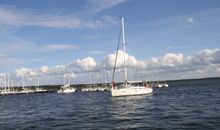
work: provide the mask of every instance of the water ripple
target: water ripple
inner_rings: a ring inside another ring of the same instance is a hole
[[[76,129],[90,130],[105,129],[114,130],[129,129],[150,130],[154,129],[157,130],[186,129],[200,129],[198,130],[216,129],[220,128],[220,85],[219,81],[210,81],[210,83],[205,83],[192,81],[190,82],[175,82],[167,88],[155,88],[153,94],[145,96],[137,96],[112,98],[110,92],[89,92],[83,93],[81,92],[65,95],[55,93],[20,95],[0,96],[0,129],[19,130],[35,129],[38,130],[60,130],[65,129],[69,130]]]

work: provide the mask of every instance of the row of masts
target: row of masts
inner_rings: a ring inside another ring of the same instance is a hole
[[[29,85],[25,84],[24,80],[24,76],[21,77],[22,81],[21,79],[21,86],[19,87],[12,83],[10,79],[10,75],[7,73],[1,77],[4,77],[1,80],[0,84],[1,88],[0,91],[0,95],[6,95],[17,94],[30,93],[43,92],[47,90],[43,89],[40,88],[38,76],[32,79],[32,81],[34,80],[38,82],[34,84],[34,88],[36,89],[31,88],[31,85]]]
[[[37,76],[31,78],[32,80],[28,82],[27,81],[25,76],[22,76],[20,81],[21,85],[16,85],[14,81],[10,79],[10,75],[8,74],[6,74],[1,78],[0,83],[0,95],[18,94],[36,93],[41,92],[45,92],[47,91],[46,88],[45,88],[41,86],[40,85],[39,77]],[[109,79],[108,81],[109,76],[108,75],[109,71],[108,73],[107,70],[105,74],[107,78],[106,81],[108,82],[106,82],[101,79],[104,76],[100,76],[100,73],[96,73],[90,72],[89,76],[90,78],[88,86],[88,90],[89,90],[95,86],[93,85],[99,84],[103,84],[101,85],[108,84],[109,84]],[[154,85],[156,87],[160,87],[159,84],[160,83],[163,85],[165,82],[155,82]],[[68,84],[71,84],[72,82],[71,78],[69,76],[66,80]],[[96,90],[95,88],[94,90]],[[94,82],[95,81],[97,82]]]

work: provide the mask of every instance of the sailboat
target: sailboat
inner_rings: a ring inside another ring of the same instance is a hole
[[[57,91],[59,93],[63,93],[63,94],[67,93],[71,93],[75,92],[75,88],[71,88],[70,85],[71,84],[66,84],[60,87],[62,88]]]
[[[10,94],[9,85],[9,78],[8,74],[5,74],[3,78],[4,89],[1,91],[1,95],[6,95]]]
[[[40,93],[47,92],[47,90],[42,88],[40,88],[40,83],[38,74],[37,73],[35,79],[37,82],[35,85],[35,92]],[[37,78],[37,79],[36,80],[36,78]]]
[[[161,83],[157,82],[156,86],[160,88],[165,87],[169,87],[169,84],[164,81],[165,82]]]
[[[119,49],[120,39],[119,40],[119,41],[116,54],[115,62],[113,71],[112,82],[112,87],[111,91],[112,97],[123,96],[129,96],[142,95],[149,94],[153,92],[153,90],[149,85],[147,82],[145,82],[141,85],[134,85],[133,86],[132,81],[128,81],[127,74],[126,62],[125,53],[125,38],[124,23],[124,19],[122,16],[121,21],[121,29],[120,38],[121,36],[122,34],[122,40],[124,56],[124,80],[125,80],[123,84],[119,86],[118,87],[114,81],[114,75],[116,67],[118,53]]]
[[[10,81],[10,76],[8,73],[4,75],[4,79],[2,79],[6,81],[3,81],[4,86],[5,84],[3,91],[0,92],[0,95],[10,95],[18,93],[17,92],[17,90],[14,90],[14,85],[13,87]]]
[[[165,88],[166,87],[170,87],[169,86],[167,83],[164,83]]]
[[[69,82],[69,76],[68,78],[68,83],[61,86],[62,87],[58,90],[56,91],[59,93],[63,94],[68,93],[72,93],[76,91],[76,89],[71,87],[70,83]]]

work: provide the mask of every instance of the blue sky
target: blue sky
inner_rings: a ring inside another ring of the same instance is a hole
[[[220,48],[220,0],[186,0],[182,1],[172,0],[84,0],[24,0],[5,0],[0,2],[0,73],[4,73],[8,72],[13,73],[17,69],[23,68],[34,69],[39,69],[43,66],[54,67],[54,66],[74,63],[78,60],[82,60],[87,57],[93,58],[96,65],[100,64],[109,54],[114,53],[119,35],[120,21],[121,15],[125,18],[127,49],[128,54],[135,57],[136,60],[146,62],[152,60],[152,57],[162,60],[168,54],[181,54],[186,57],[188,56],[192,57],[198,55],[202,52],[206,54],[204,50],[209,49],[208,51],[216,53],[212,55],[217,61],[219,58],[219,50],[214,50]],[[210,75],[211,72],[206,72],[207,76],[218,76],[218,74]],[[219,69],[218,62],[215,67]],[[200,77],[199,73],[196,77]],[[160,69],[164,69],[162,66]]]

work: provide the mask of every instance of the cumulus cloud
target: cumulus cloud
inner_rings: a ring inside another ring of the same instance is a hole
[[[184,54],[178,53],[179,54],[171,53],[166,53],[164,57],[154,58],[156,57],[150,58],[152,59],[145,62],[148,64],[152,64],[154,68],[155,66],[155,68],[174,67],[182,64],[191,58],[183,55]]]
[[[118,56],[116,64],[118,67],[123,67],[124,65],[124,59],[126,59],[125,62],[126,60],[126,65],[132,67],[136,66],[137,62],[137,61],[134,56],[127,55],[129,54],[127,53],[122,52],[124,51],[119,50],[118,52]],[[115,66],[114,65],[116,57],[116,53],[112,54],[109,54],[104,60],[105,64],[109,67],[111,68]]]
[[[26,68],[22,68],[20,69],[16,69],[15,72],[17,77],[22,77],[35,76],[37,75],[37,73],[30,69]]]
[[[82,60],[78,59],[75,64],[83,70],[86,71],[90,71],[96,67],[96,62],[92,57],[88,57],[83,59]]]
[[[199,67],[204,66],[209,66],[213,64],[219,64],[220,62],[220,56],[219,58],[220,49],[204,49],[193,55],[191,57],[190,62],[189,60],[186,64]]]
[[[119,82],[123,80],[123,76],[124,56],[125,54],[128,71],[128,80],[158,80],[171,79],[192,78],[211,77],[216,76],[220,76],[220,49],[204,49],[190,56],[185,55],[181,53],[168,53],[161,57],[154,57],[150,59],[146,60],[139,60],[129,54],[119,50],[118,57],[116,74],[116,78]],[[52,66],[54,67],[42,66],[41,68],[37,69],[24,68],[16,69],[14,75],[18,78],[24,78],[33,77],[39,74],[41,84],[54,84],[63,82],[63,78],[74,80],[74,83],[95,83],[103,81],[108,82],[107,78],[111,77],[115,59],[115,53],[107,55],[101,62],[96,62],[94,58],[88,57],[74,61],[73,63],[62,65]],[[0,73],[1,80],[4,80],[4,73]]]
[[[53,67],[48,68],[50,67],[46,66],[42,66],[40,70],[41,70],[41,75],[57,75],[64,74],[67,68],[67,65],[57,65]]]
[[[215,64],[216,65],[218,65],[220,60],[220,55],[219,57],[220,49],[205,49],[203,50],[190,56],[184,56],[184,55],[180,53],[178,54],[167,54],[163,57],[155,58],[150,59],[152,60],[147,60],[146,63],[148,64],[152,64],[152,68],[166,72],[174,73],[192,71],[198,71],[198,72],[202,70],[210,67],[211,68],[216,68]]]
[[[40,70],[41,70],[42,73],[47,73],[49,71],[49,67],[47,66],[42,66]]]
[[[66,73],[62,76],[65,78],[75,78],[77,76],[73,73]]]

